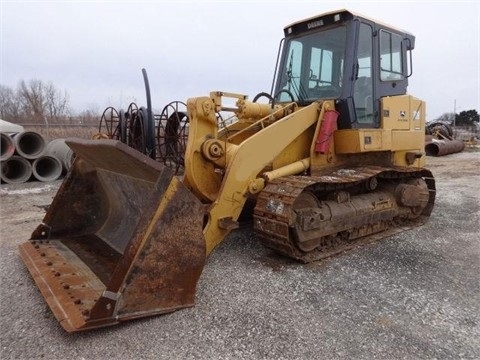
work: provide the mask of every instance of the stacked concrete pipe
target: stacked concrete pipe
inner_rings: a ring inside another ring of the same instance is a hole
[[[0,135],[1,146],[0,167],[0,177],[1,181],[10,184],[23,183],[29,180],[32,175],[32,167],[30,162],[22,156],[16,154],[16,149],[14,141],[12,137],[16,133],[1,132]]]
[[[18,155],[13,155],[5,161],[1,161],[1,166],[0,177],[3,182],[10,184],[14,184],[23,183],[27,181],[31,178],[32,174],[32,167],[30,162],[26,159]]]
[[[59,159],[53,156],[47,155],[42,155],[34,160],[32,164],[32,172],[34,177],[38,180],[44,182],[53,181],[59,178],[62,174],[62,165]]]
[[[73,163],[74,159],[74,153],[70,147],[66,144],[65,139],[54,139],[48,143],[45,150],[45,154],[51,156],[56,157],[60,162],[62,166],[63,173],[66,173],[71,167]]]
[[[31,178],[41,181],[52,181],[58,179],[62,174],[62,165],[59,159],[54,156],[45,153],[46,147],[46,142],[41,134],[31,131],[24,131],[14,134],[10,134],[2,133],[2,156],[0,177],[3,183],[22,183],[27,181]],[[13,144],[14,154],[12,153],[11,144]]]
[[[27,159],[32,160],[36,159],[41,156],[44,152],[46,144],[45,140],[42,135],[36,132],[30,131],[25,131],[13,135],[13,140],[17,154]]]
[[[12,139],[7,133],[1,132],[0,135],[0,145],[1,149],[0,156],[0,161],[5,161],[12,157],[14,155],[15,151],[15,146]]]

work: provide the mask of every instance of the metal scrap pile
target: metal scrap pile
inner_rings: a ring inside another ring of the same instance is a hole
[[[453,138],[453,131],[452,127],[448,124],[444,122],[434,122],[426,124],[425,151],[427,156],[441,156],[449,154],[454,153],[460,152],[464,150],[465,146],[464,142]]]

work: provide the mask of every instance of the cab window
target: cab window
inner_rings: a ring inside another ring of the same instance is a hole
[[[402,38],[397,34],[392,33],[385,30],[380,30],[380,55],[381,53],[380,66],[381,69],[380,78],[383,81],[402,80],[404,77],[402,53]]]
[[[345,51],[346,43],[346,27],[340,25],[339,27],[307,33],[287,40],[285,56],[277,85],[276,94],[276,101],[292,101],[309,102],[327,98],[336,98],[340,96],[341,92]]]

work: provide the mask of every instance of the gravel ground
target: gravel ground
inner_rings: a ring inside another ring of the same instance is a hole
[[[18,256],[17,245],[28,239],[31,232],[41,220],[59,184],[29,183],[15,186],[3,185],[0,190],[1,220],[0,263],[1,280],[0,307],[0,359],[312,359],[458,359],[480,359],[480,238],[480,196],[478,189],[480,178],[480,152],[475,148],[461,153],[438,158],[428,158],[428,166],[437,178],[437,202],[430,221],[424,226],[353,250],[323,261],[307,265],[295,263],[274,254],[257,243],[249,228],[233,232],[209,258],[199,282],[196,307],[161,316],[129,322],[114,327],[74,334],[65,333],[51,313]]]

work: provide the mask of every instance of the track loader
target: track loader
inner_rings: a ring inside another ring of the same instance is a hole
[[[208,256],[239,224],[239,217],[248,202],[253,202],[252,223],[258,239],[269,248],[301,262],[315,261],[347,249],[366,237],[378,238],[422,224],[428,219],[434,206],[435,184],[431,172],[424,168],[425,102],[407,94],[408,79],[412,73],[412,56],[415,40],[413,35],[346,10],[339,10],[296,22],[285,28],[271,92],[259,94],[250,102],[245,95],[215,91],[206,96],[188,99],[188,140],[184,156],[184,173],[180,177],[167,166],[115,139],[90,140],[71,139],[67,142],[77,156],[75,162],[56,195],[43,221],[33,233],[30,240],[20,246],[21,257],[53,312],[65,330],[71,332],[112,325],[131,319],[166,313],[194,305],[196,285]],[[224,113],[233,114],[229,122],[219,120]]]

